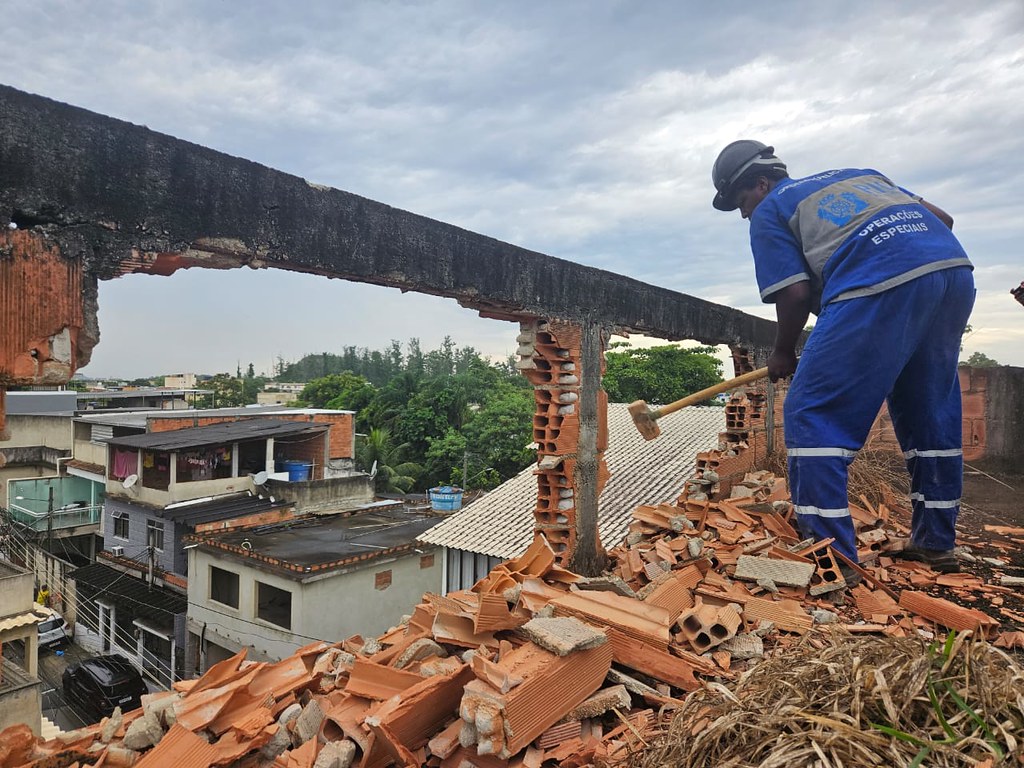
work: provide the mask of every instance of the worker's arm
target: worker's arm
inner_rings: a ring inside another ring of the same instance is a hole
[[[774,349],[767,362],[769,377],[773,381],[790,376],[795,372],[797,365],[795,348],[809,316],[812,296],[809,281],[801,281],[782,288],[774,296],[778,324]]]
[[[952,231],[954,220],[947,212],[931,203],[921,198],[920,204],[937,217]]]

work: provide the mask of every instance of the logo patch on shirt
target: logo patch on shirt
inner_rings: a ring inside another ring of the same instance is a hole
[[[823,196],[819,203],[817,213],[818,218],[828,221],[838,226],[842,226],[846,224],[858,213],[869,207],[867,202],[851,192],[845,192],[838,194],[830,194]]]

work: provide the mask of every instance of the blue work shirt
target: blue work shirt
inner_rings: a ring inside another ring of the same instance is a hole
[[[765,303],[774,303],[776,293],[789,285],[806,280],[811,282],[816,312],[830,302],[876,294],[936,270],[972,265],[965,252],[946,224],[920,203],[921,198],[899,187],[877,171],[869,169],[839,169],[799,179],[781,179],[755,209],[750,219],[750,237],[760,295]]]

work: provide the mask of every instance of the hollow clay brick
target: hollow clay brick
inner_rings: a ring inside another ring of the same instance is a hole
[[[976,630],[985,636],[993,636],[999,630],[999,622],[979,610],[962,607],[941,598],[935,598],[921,592],[905,590],[900,594],[899,605],[917,615],[958,631]]]
[[[735,578],[750,581],[772,580],[775,584],[799,587],[806,587],[810,582],[815,570],[815,564],[747,555],[740,555],[737,561]]]
[[[473,680],[466,685],[459,711],[461,719],[471,726],[469,730],[475,734],[479,753],[506,759],[519,752],[562,717],[564,713],[579,705],[599,688],[611,666],[612,648],[609,643],[560,657],[528,642],[497,663],[512,677],[522,678],[523,682],[504,694],[482,680]]]

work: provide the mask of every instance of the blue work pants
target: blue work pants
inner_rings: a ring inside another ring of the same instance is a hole
[[[933,272],[875,295],[834,302],[824,308],[804,349],[784,405],[785,432],[791,493],[801,534],[819,539],[834,537],[834,547],[856,562],[856,540],[847,497],[847,468],[864,443],[883,402],[888,401],[892,421],[911,476],[912,544],[923,549],[952,550],[962,487],[962,432],[961,397],[957,367],[962,334],[973,306],[975,292],[971,269],[962,267]]]

